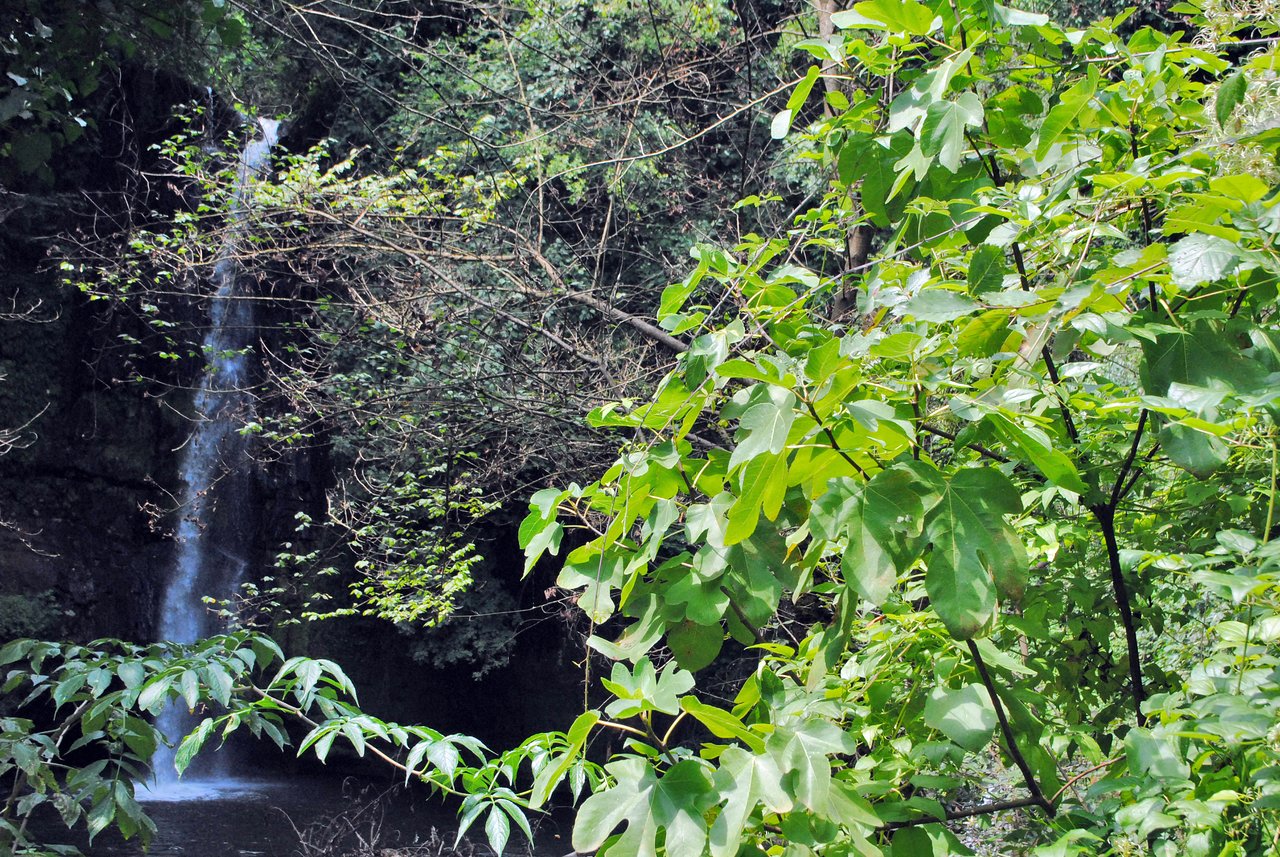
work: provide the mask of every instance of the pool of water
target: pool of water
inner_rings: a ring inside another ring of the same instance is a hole
[[[488,855],[487,848],[464,845],[455,852],[453,845],[458,823],[452,809],[422,791],[406,791],[386,782],[300,775],[286,780],[191,781],[154,795],[139,787],[137,796],[159,829],[146,852],[138,841],[125,842],[111,830],[103,833],[90,845],[81,830],[68,832],[55,816],[42,816],[32,830],[46,842],[76,845],[89,857],[238,857],[318,857],[351,853],[397,857],[437,857],[454,854]],[[542,826],[537,849],[531,849],[514,833],[509,851],[513,855],[561,855],[570,851],[567,832],[562,846],[555,830]]]

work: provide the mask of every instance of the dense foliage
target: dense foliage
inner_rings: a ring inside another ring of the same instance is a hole
[[[86,151],[85,139],[103,135],[104,125],[123,124],[123,108],[112,85],[128,64],[160,66],[188,73],[209,65],[211,54],[240,45],[245,24],[220,0],[183,0],[177,3],[142,0],[123,4],[69,0],[17,0],[0,13],[0,42],[5,60],[5,74],[0,83],[0,179],[8,188],[54,184],[59,169],[81,178],[79,171],[66,169],[70,160]]]
[[[696,337],[647,405],[600,408],[593,422],[632,431],[621,459],[596,483],[540,493],[521,533],[533,559],[558,547],[565,526],[581,527],[589,540],[568,552],[561,579],[598,624],[624,617],[622,632],[593,638],[594,648],[637,667],[616,667],[610,691],[700,719],[717,739],[692,756],[650,732],[606,767],[612,781],[581,808],[574,848],[611,854],[755,851],[785,840],[793,852],[966,853],[942,821],[1026,809],[1017,838],[1048,853],[1269,853],[1277,841],[1274,555],[1277,233],[1274,49],[1206,51],[1233,42],[1230,30],[1188,39],[1144,29],[1122,39],[1117,20],[1074,31],[996,4],[938,6],[870,0],[834,16],[844,38],[811,47],[849,82],[825,96],[834,109],[803,136],[836,176],[828,193],[782,237],[745,236],[735,248],[700,247],[697,270],[663,294],[660,323]],[[723,709],[708,709],[688,673],[669,665],[654,691],[650,653],[664,641],[678,665],[695,672],[715,660],[727,636],[762,651],[761,665]],[[867,265],[834,278],[815,272],[864,223],[882,239]],[[817,66],[774,121],[782,138],[818,73]],[[834,314],[832,296],[853,290],[857,310]],[[777,620],[807,604],[805,623]]]
[[[247,427],[263,440],[262,458],[287,460],[320,447],[335,477],[324,520],[318,515],[281,564],[307,570],[298,581],[304,591],[316,589],[314,568],[358,564],[355,597],[307,607],[316,615],[362,610],[398,620],[437,621],[450,613],[476,568],[475,522],[547,478],[584,478],[613,444],[584,425],[582,415],[605,400],[647,393],[669,355],[685,346],[643,317],[666,283],[678,276],[690,237],[715,234],[746,187],[759,187],[768,145],[756,104],[770,88],[776,40],[767,4],[741,18],[719,2],[702,4],[535,4],[504,16],[462,3],[425,18],[396,3],[340,11],[267,4],[241,10],[256,24],[255,35],[308,75],[339,74],[349,86],[311,81],[334,99],[326,119],[331,136],[279,159],[277,175],[257,189],[243,267],[260,274],[261,421]],[[221,256],[240,140],[219,137],[226,121],[193,104],[184,132],[160,147],[159,173],[182,194],[177,212],[136,212],[128,233],[85,248],[70,277],[123,332],[114,348],[140,366],[160,355],[172,369],[134,378],[182,405],[182,384],[204,360],[193,302],[207,299],[211,270]],[[293,591],[272,593],[296,608]],[[316,63],[316,39],[331,55]],[[316,122],[304,106],[296,123]]]
[[[53,648],[45,671],[38,644],[11,646],[9,691],[33,683],[80,707],[111,693],[126,726],[165,696],[214,693],[223,729],[318,710],[303,750],[345,740],[463,798],[463,828],[481,822],[496,849],[566,782],[576,800],[575,851],[621,857],[771,854],[964,854],[985,837],[1003,854],[1272,854],[1280,840],[1277,527],[1280,237],[1276,20],[1268,7],[1199,17],[1195,37],[1143,28],[1127,34],[1118,18],[1077,30],[988,1],[866,0],[829,16],[833,35],[796,45],[815,60],[772,120],[771,133],[803,157],[814,192],[802,206],[759,194],[742,202],[785,228],[694,248],[694,270],[662,293],[657,322],[679,355],[650,396],[597,407],[590,423],[623,434],[618,460],[594,481],[540,490],[519,532],[529,568],[563,552],[559,581],[593,623],[592,650],[611,660],[602,701],[570,726],[490,757],[472,742],[383,724],[341,700],[350,690],[335,666],[295,660],[278,681],[251,682],[251,659],[226,682],[202,665]],[[263,195],[267,220],[342,211],[343,229],[364,229],[373,251],[424,261],[436,246],[414,229],[448,211],[464,223],[452,248],[503,230],[498,203],[529,177],[523,166],[468,216],[473,171],[449,174],[438,148],[412,172],[348,179],[312,154],[295,158]],[[80,794],[52,763],[73,727],[90,743],[126,740],[75,717],[50,731],[6,721],[7,758],[51,794]],[[99,817],[142,832],[121,791],[92,781]],[[727,652],[746,652],[754,668],[729,691],[702,679]],[[625,741],[597,768],[586,749],[605,732]],[[396,422],[406,445],[430,414]],[[449,285],[449,294],[473,307],[487,293]],[[422,279],[451,284],[449,271],[423,264]],[[185,744],[191,751],[210,736],[211,724]],[[408,325],[379,318],[394,339]]]

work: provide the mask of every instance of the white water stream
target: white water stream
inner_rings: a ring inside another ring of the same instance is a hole
[[[246,439],[237,429],[252,417],[253,400],[248,393],[250,349],[254,339],[254,313],[242,283],[235,248],[244,231],[252,185],[265,166],[278,135],[278,121],[258,119],[263,136],[247,144],[240,158],[224,242],[214,267],[210,326],[202,344],[206,365],[194,399],[195,425],[184,450],[180,469],[183,486],[181,516],[177,529],[177,555],[161,606],[159,637],[170,642],[191,643],[222,630],[202,599],[229,599],[243,578],[252,538],[252,466]],[[172,748],[161,747],[152,758],[153,783],[138,792],[142,800],[189,800],[244,791],[245,784],[233,776],[227,752],[201,754],[179,783]],[[199,722],[181,701],[168,706],[156,723],[170,742],[175,744]]]

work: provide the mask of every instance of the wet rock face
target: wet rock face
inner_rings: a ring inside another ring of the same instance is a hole
[[[79,143],[76,157],[62,158],[51,183],[25,194],[0,197],[0,463],[0,635],[38,626],[41,635],[86,639],[107,635],[147,641],[154,635],[157,604],[173,561],[174,512],[180,493],[176,454],[190,434],[190,376],[197,368],[158,358],[146,325],[63,284],[58,265],[64,249],[103,238],[129,221],[128,211],[164,211],[181,204],[170,184],[136,182],[136,170],[150,158],[149,147],[179,129],[173,120],[175,106],[206,94],[177,77],[127,64],[103,103],[130,117],[129,122],[103,122],[102,132]]]
[[[52,275],[39,273],[32,261],[11,248],[1,257],[11,295],[49,307],[64,299],[57,313],[40,322],[0,321],[0,430],[15,430],[17,444],[0,459],[0,598],[52,593],[56,620],[26,631],[82,639],[107,635],[144,639],[150,627],[155,583],[163,573],[167,549],[163,533],[148,512],[164,502],[163,486],[172,467],[161,451],[174,432],[155,402],[143,399],[140,391],[98,383],[83,357],[91,344],[78,317],[83,310],[59,295]],[[0,610],[0,632],[5,631],[4,610]],[[15,620],[15,630],[28,622]]]

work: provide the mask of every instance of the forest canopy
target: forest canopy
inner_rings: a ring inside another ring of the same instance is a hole
[[[607,857],[975,854],[1267,855],[1280,844],[1280,581],[1275,560],[1280,364],[1280,94],[1275,7],[1178,4],[1157,29],[1118,15],[1079,27],[987,0],[877,0],[800,10],[671,2],[594,5],[567,1],[516,9],[444,5],[431,15],[395,3],[364,10],[225,4],[243,28],[243,56],[220,69],[233,80],[296,67],[316,91],[362,94],[329,102],[324,138],[292,144],[253,191],[243,265],[257,273],[264,305],[259,418],[244,427],[272,458],[323,445],[335,471],[328,510],[334,553],[284,552],[300,586],[253,603],[277,620],[354,610],[402,621],[444,621],[478,568],[477,526],[517,518],[526,575],[546,570],[586,626],[583,711],[572,723],[495,752],[469,737],[386,722],[363,710],[337,662],[286,656],[267,636],[246,630],[191,646],[13,642],[0,651],[13,701],[49,701],[53,722],[19,711],[0,720],[0,771],[17,778],[0,827],[20,853],[46,853],[26,836],[25,817],[48,800],[72,823],[146,836],[151,827],[132,791],[161,736],[147,719],[172,698],[212,712],[178,748],[178,764],[240,726],[323,759],[340,742],[458,799],[463,830],[481,827],[495,851],[550,805],[574,804],[573,850]],[[228,124],[198,103],[158,152],[171,207],[66,257],[66,279],[116,318],[137,382],[161,390],[203,360],[187,308],[205,298],[236,176],[214,137]],[[357,572],[336,609],[320,571],[342,552]],[[66,741],[100,746],[104,761],[68,768]]]

